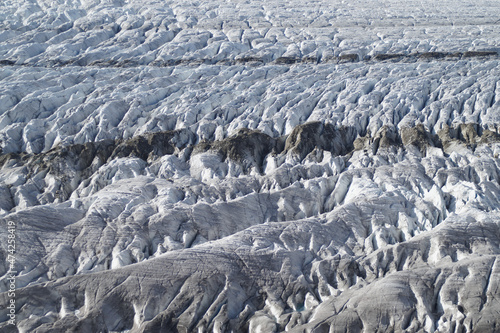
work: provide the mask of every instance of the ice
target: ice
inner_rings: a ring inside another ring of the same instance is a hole
[[[39,1],[6,1],[0,5],[0,225],[16,227],[16,313],[18,331],[120,331],[250,332],[439,331],[491,331],[498,327],[498,286],[500,167],[499,57],[499,5],[491,1],[422,0],[344,1],[217,1]],[[9,262],[0,262],[0,304],[8,304]],[[9,232],[0,231],[0,257],[7,259]],[[1,307],[0,330],[9,330],[6,306]]]
[[[249,59],[265,65],[279,58],[302,62],[315,57],[314,53],[320,50],[334,50],[332,57],[340,57],[355,53],[361,62],[367,56],[379,59],[399,54],[410,58],[409,64],[392,63],[390,72],[393,78],[383,84],[371,84],[358,89],[347,85],[333,106],[360,110],[347,117],[336,120],[354,126],[362,133],[367,130],[366,116],[359,114],[367,104],[376,109],[382,106],[381,113],[370,114],[371,124],[380,120],[385,124],[411,120],[416,111],[425,116],[429,110],[442,110],[450,105],[454,108],[463,108],[462,114],[451,114],[436,118],[438,113],[432,111],[431,118],[419,117],[428,126],[439,130],[451,117],[462,122],[474,122],[484,117],[483,126],[488,128],[495,124],[494,112],[488,111],[495,103],[496,80],[492,80],[496,66],[495,53],[499,46],[494,26],[489,24],[497,7],[488,3],[462,5],[475,7],[476,11],[456,11],[453,5],[441,4],[442,12],[425,14],[430,7],[421,2],[408,4],[403,8],[395,2],[387,1],[388,13],[380,8],[365,10],[370,6],[356,2],[330,5],[321,3],[316,11],[306,11],[292,3],[287,11],[278,11],[272,6],[257,6],[250,11],[251,4],[224,7],[217,15],[213,10],[206,15],[192,4],[184,6],[172,4],[166,8],[159,3],[151,2],[145,11],[133,3],[116,4],[112,7],[97,3],[80,7],[75,2],[46,13],[38,6],[30,6],[28,13],[48,18],[31,26],[25,24],[27,30],[14,38],[19,42],[12,42],[7,37],[3,42],[6,61],[46,66],[54,64],[74,64],[80,76],[88,76],[81,67],[92,65],[102,66],[171,65],[200,61],[210,63]],[[276,106],[277,110],[268,110],[269,106],[254,106],[271,116],[284,106],[289,115],[283,124],[276,118],[273,125],[279,134],[289,133],[296,125],[309,119],[332,118],[332,114],[320,115],[317,101],[332,90],[320,88],[313,99],[307,90],[296,98],[303,103],[293,102],[289,97]],[[60,109],[64,103],[46,94],[43,99],[44,103],[50,100],[50,105],[36,105],[36,101],[10,92],[2,95],[17,104],[15,121],[27,122],[34,117],[45,119],[44,128],[53,128],[54,123],[47,118],[52,109]],[[99,121],[97,130],[85,123],[77,125],[85,130],[76,139],[74,131],[59,133],[62,141],[75,140],[101,139],[113,135],[129,137],[134,134],[125,129],[134,126],[134,117],[123,114],[128,121],[118,125],[117,131],[107,136],[108,121]],[[35,27],[66,24],[72,22],[73,28],[57,28],[54,36],[42,31],[37,34],[38,43],[30,43]],[[21,151],[35,138],[25,137],[23,143],[11,144],[8,139],[1,142],[4,151]],[[340,70],[331,84],[344,82],[347,77],[360,79],[367,74],[345,65],[353,74],[343,78]],[[253,23],[243,21],[244,29],[231,28],[235,11],[242,18],[248,15],[257,21]],[[206,111],[195,115],[178,124],[179,128],[193,125],[203,120]],[[150,107],[147,117],[155,119],[172,102]],[[222,102],[223,126],[233,130],[230,123],[234,116],[228,116],[231,105],[224,109]],[[447,17],[462,22],[462,26],[451,27],[437,23]],[[369,75],[369,81],[383,83],[386,75],[375,71]],[[291,77],[274,77],[286,87],[298,79]],[[218,101],[224,101],[217,86],[207,86]],[[199,76],[182,78],[184,86],[192,86]],[[490,56],[486,64],[474,63],[474,56]],[[323,74],[316,66],[311,76],[316,83]],[[236,116],[243,122],[251,117],[251,112],[244,114],[237,112]],[[301,12],[311,18],[307,23],[296,19]],[[405,8],[419,8],[414,16],[406,15]],[[110,111],[109,118],[119,123],[121,116]],[[176,117],[186,113],[187,106],[175,110]],[[410,64],[420,57],[428,60],[417,66]],[[391,95],[398,92],[398,87],[404,87],[406,96]],[[87,91],[87,104],[98,96]],[[95,99],[96,104],[115,95],[110,92],[101,99]],[[44,51],[35,47],[48,41],[49,47]],[[207,25],[207,18],[220,20],[213,26]],[[45,140],[44,151],[52,148],[51,140]],[[96,85],[110,78],[94,77]],[[243,104],[250,107],[254,103],[246,96]],[[11,19],[24,25],[23,15]],[[160,123],[152,124],[148,131],[161,128]],[[257,94],[255,98],[265,105],[268,101]],[[237,100],[242,94],[232,95],[227,101]],[[266,75],[265,80],[272,85],[273,77]],[[235,90],[229,83],[222,91]],[[464,70],[467,74],[462,85],[461,77]],[[221,82],[231,82],[229,74]],[[430,95],[440,97],[436,100],[426,98]],[[430,88],[429,92],[422,90],[422,85]],[[452,57],[463,57],[469,57],[458,61]],[[422,27],[424,20],[431,28]],[[252,78],[252,73],[245,73],[245,77]],[[274,12],[283,19],[273,18]],[[40,143],[32,149],[39,150]],[[380,125],[373,125],[372,132]],[[308,66],[302,66],[301,70],[307,70]]]

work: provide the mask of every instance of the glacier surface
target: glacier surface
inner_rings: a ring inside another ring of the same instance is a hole
[[[368,0],[244,1],[4,0],[0,8],[0,331],[17,332],[492,332],[500,330],[500,144],[500,4],[495,1]],[[10,285],[12,270],[15,274],[16,325],[9,323]],[[15,266],[9,260],[9,226],[15,226]]]

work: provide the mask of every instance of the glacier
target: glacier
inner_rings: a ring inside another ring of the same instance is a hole
[[[138,0],[6,0],[0,3],[0,268],[0,331],[12,332],[496,332],[500,330],[500,131],[500,3],[489,0],[418,0],[308,0],[302,1]],[[15,300],[15,323],[8,306]],[[14,274],[15,296],[10,292]],[[15,237],[15,252],[8,244]]]

